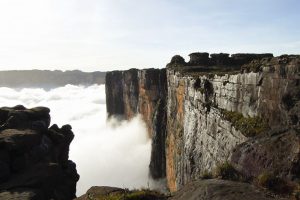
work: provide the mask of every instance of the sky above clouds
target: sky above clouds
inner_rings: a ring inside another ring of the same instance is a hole
[[[269,52],[279,55],[284,53],[293,54],[300,54],[300,0],[192,0],[188,1],[178,0],[28,0],[0,0],[0,70],[13,69],[59,69],[63,70],[78,69],[85,71],[103,71],[119,69],[155,67],[156,68],[163,68],[173,55],[178,54],[183,55],[186,59],[189,53],[197,51],[238,53],[236,52],[252,52],[256,53]]]

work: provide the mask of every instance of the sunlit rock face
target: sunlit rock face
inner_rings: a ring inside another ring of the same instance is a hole
[[[223,118],[218,106],[217,102],[221,102],[226,105],[222,96],[217,97],[217,87],[224,87],[222,81],[219,81],[217,78],[209,79],[205,76],[201,77],[184,77],[179,73],[169,70],[168,73],[168,88],[167,137],[166,149],[167,153],[167,175],[168,185],[171,191],[175,191],[190,181],[199,178],[204,172],[213,170],[220,163],[224,162],[230,157],[232,149],[238,144],[243,142],[247,139],[242,133],[231,126],[231,123]],[[194,86],[197,80],[201,82],[199,88]]]
[[[176,191],[192,180],[197,179],[204,173],[214,171],[217,166],[225,162],[229,162],[247,176],[255,177],[262,172],[257,169],[268,169],[268,159],[258,160],[253,154],[257,154],[258,144],[262,145],[277,133],[284,135],[278,138],[273,138],[271,144],[278,144],[282,141],[287,140],[286,144],[292,144],[291,148],[280,148],[274,149],[274,155],[278,149],[284,149],[288,152],[294,152],[293,161],[285,160],[292,158],[286,153],[281,156],[286,166],[282,167],[289,173],[281,173],[281,169],[273,164],[272,167],[276,168],[276,172],[285,176],[294,177],[297,172],[294,167],[298,165],[298,148],[296,144],[299,139],[294,135],[299,132],[300,107],[299,103],[300,97],[300,56],[285,56],[275,57],[271,54],[234,54],[230,56],[226,54],[213,54],[209,56],[205,53],[195,53],[190,55],[192,60],[188,62],[178,55],[173,57],[166,70],[155,70],[151,69],[139,70],[132,70],[121,72],[111,72],[107,74],[107,95],[108,115],[120,114],[129,119],[136,113],[141,113],[148,127],[149,133],[157,146],[152,145],[152,151],[161,152],[153,154],[166,157],[159,159],[155,155],[151,160],[152,166],[159,166],[160,175],[166,174],[168,188],[172,191]],[[250,174],[246,174],[248,158],[257,164]],[[259,154],[261,159],[271,154],[273,150],[267,149],[261,149]],[[259,136],[267,138],[254,139]],[[283,128],[285,133],[279,132]],[[260,141],[257,145],[254,141]],[[248,148],[253,146],[254,150]],[[113,111],[116,107],[118,111]]]
[[[60,128],[55,124],[49,128],[50,120],[49,109],[45,107],[39,107],[27,109],[23,106],[16,106],[11,108],[7,107],[0,108],[0,169],[0,199],[63,199],[70,200],[76,197],[76,184],[79,179],[76,169],[76,165],[69,158],[69,146],[74,137],[72,130],[70,125],[65,125]]]
[[[240,124],[235,124],[225,115],[232,114],[240,115],[249,120],[258,118],[264,121],[267,126],[263,131],[273,130],[284,127],[291,129],[299,126],[300,86],[299,74],[300,70],[299,58],[291,56],[284,56],[275,58],[268,58],[245,65],[242,73],[221,75],[217,73],[197,75],[180,71],[175,69],[168,69],[167,73],[168,87],[167,111],[166,169],[168,184],[171,191],[176,191],[188,182],[200,177],[202,173],[212,171],[220,164],[231,159],[232,153],[237,145],[243,143],[254,135],[249,134],[247,129],[239,129]],[[281,157],[286,166],[281,170],[288,169],[288,173],[293,171],[298,162],[298,149],[296,143]],[[254,156],[246,150],[251,148],[245,144],[243,149],[239,148],[239,154],[235,153],[234,161],[239,163],[238,167],[243,171],[247,170],[246,160]],[[256,168],[262,168],[251,175],[259,175],[269,159],[267,157],[272,153],[269,148],[266,154],[260,153],[260,158],[265,157],[265,162],[258,161],[256,156]],[[291,133],[286,133],[282,140],[287,139],[286,144],[294,144],[298,139]],[[293,161],[288,161],[291,151],[295,156]],[[268,141],[267,139],[260,139],[261,143]],[[277,149],[273,149],[273,158]],[[256,146],[252,148],[252,152],[256,150]],[[274,159],[272,167],[276,167]],[[248,144],[256,145],[253,141]],[[275,169],[280,171],[279,166]],[[262,128],[258,126],[256,130]]]
[[[166,110],[166,69],[147,69],[143,70],[131,69],[126,71],[118,71],[108,72],[106,76],[106,99],[108,116],[118,116],[122,118],[129,119],[133,118],[137,114],[141,114],[142,118],[146,124],[149,136],[152,140],[152,148],[150,168],[150,173],[152,177],[156,179],[165,177],[165,158]]]

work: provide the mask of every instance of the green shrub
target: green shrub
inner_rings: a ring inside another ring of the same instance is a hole
[[[274,174],[265,172],[265,173],[260,174],[257,178],[257,182],[259,186],[266,188],[276,193],[281,194],[290,194],[293,192],[294,188],[294,186],[286,181],[280,178],[275,176]]]
[[[244,117],[241,113],[237,112],[234,112],[225,110],[221,110],[222,116],[223,114],[224,119],[232,123],[233,126],[243,134],[248,137],[251,137],[259,134],[269,129],[267,122],[260,117],[247,117],[249,118]]]
[[[213,177],[213,176],[212,172],[204,171],[201,176],[202,179],[212,179]]]
[[[235,171],[235,169],[229,162],[225,162],[225,163],[218,165],[215,172],[215,176],[222,179],[227,180],[231,180],[236,181],[240,179],[240,175],[236,169]]]

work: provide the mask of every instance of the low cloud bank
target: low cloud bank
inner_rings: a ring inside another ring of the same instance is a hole
[[[105,89],[105,85],[93,85],[88,87],[68,85],[47,91],[43,89],[32,89],[26,88],[22,89],[0,88],[0,106],[14,106],[21,103],[27,107],[44,106],[51,108],[51,113],[52,124],[56,123],[60,126],[64,124],[71,124],[75,135],[75,138],[71,145],[70,154],[70,159],[76,162],[80,179],[77,185],[77,196],[85,193],[87,189],[94,185],[102,185],[132,188],[148,187],[151,183],[148,177],[148,166],[150,162],[151,142],[147,135],[146,128],[139,115],[130,121],[118,122],[116,119],[106,120]]]

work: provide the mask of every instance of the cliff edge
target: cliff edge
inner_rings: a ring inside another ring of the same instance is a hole
[[[74,137],[72,130],[70,125],[65,125],[60,128],[55,124],[48,128],[50,124],[50,120],[49,109],[45,107],[39,107],[28,109],[23,106],[19,105],[14,107],[4,107],[0,108],[0,199],[49,200],[47,199],[66,200],[70,200],[76,198],[76,184],[79,179],[76,169],[75,163],[69,160],[69,146]]]
[[[160,174],[152,177],[166,177],[168,186],[171,192],[179,191],[189,183],[209,174],[215,176],[216,172],[225,166],[237,172],[243,181],[254,184],[258,183],[265,187],[286,193],[296,193],[299,178],[300,154],[299,141],[300,129],[299,125],[300,113],[300,55],[284,55],[275,57],[271,54],[223,54],[194,53],[189,56],[191,61],[186,62],[181,56],[177,55],[172,58],[166,69],[158,70],[160,77],[165,77],[164,81],[141,75],[149,73],[147,69],[112,72],[108,72],[106,78],[107,109],[109,116],[117,114],[127,119],[138,113],[142,114],[144,120],[148,126],[149,134],[154,144],[159,144],[159,148],[153,145],[150,167],[151,174]],[[144,101],[147,91],[150,97],[157,97],[154,102]],[[280,188],[273,186],[282,183],[291,186],[291,190],[286,187]],[[140,86],[147,82],[151,84],[144,88]],[[161,117],[157,118],[156,109]],[[162,127],[158,130],[152,127]],[[157,166],[154,172],[152,166]]]

